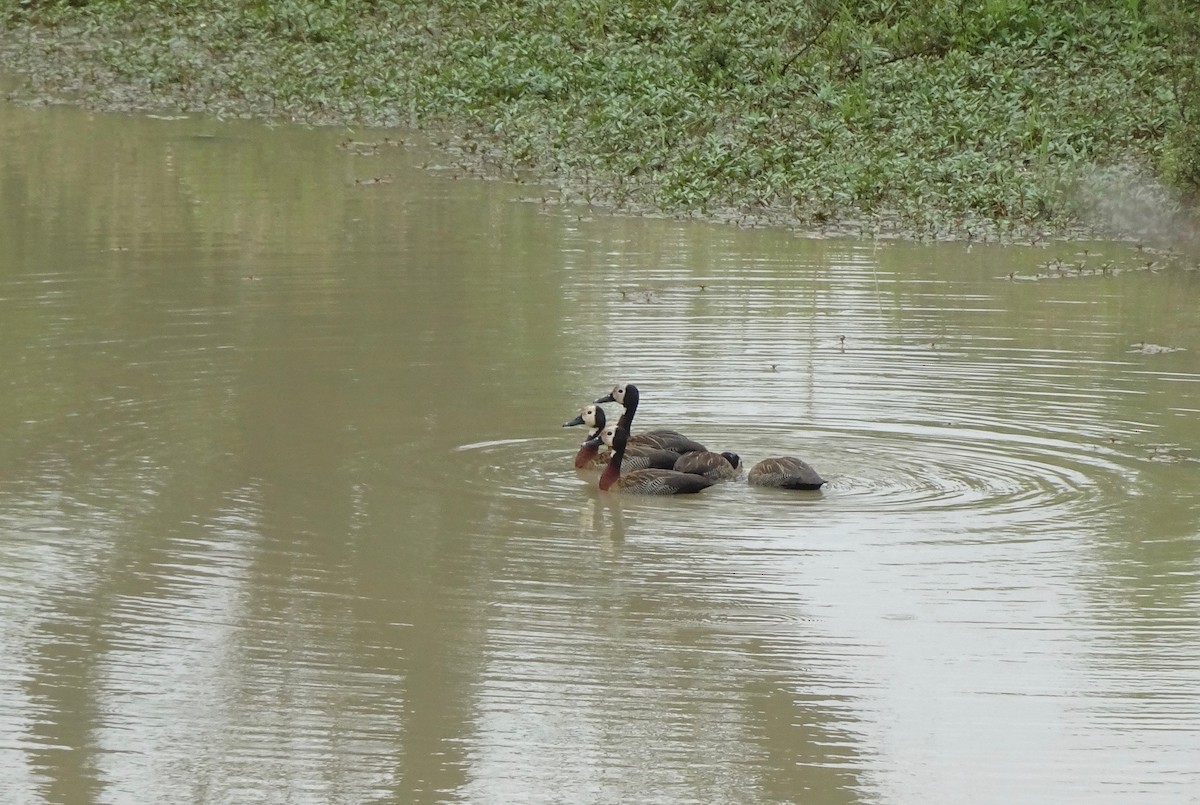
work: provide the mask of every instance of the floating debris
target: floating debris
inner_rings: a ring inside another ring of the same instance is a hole
[[[1147,458],[1151,461],[1161,463],[1178,463],[1193,460],[1187,454],[1189,451],[1184,447],[1172,444],[1155,444],[1149,446],[1150,450]]]
[[[1013,281],[1033,281],[1057,279],[1072,279],[1088,277],[1114,277],[1126,272],[1146,272],[1157,273],[1163,266],[1154,259],[1140,265],[1117,265],[1115,261],[1108,261],[1102,264],[1090,266],[1083,262],[1071,263],[1056,259],[1039,265],[1040,272],[1024,275],[1013,272],[998,278]]]
[[[373,141],[343,140],[336,145],[339,150],[345,150],[361,156],[370,156],[378,154],[382,147],[400,147],[405,145],[404,139],[394,139],[385,137],[381,140]]]
[[[1130,353],[1153,354],[1161,354],[1186,350],[1182,347],[1164,346],[1155,344],[1140,342],[1131,345]]]

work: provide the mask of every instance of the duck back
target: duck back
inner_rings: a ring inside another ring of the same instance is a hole
[[[767,458],[757,463],[748,473],[747,482],[751,485],[786,489],[809,490],[818,489],[826,483],[813,467],[801,459],[791,456]]]
[[[662,469],[672,469],[679,458],[679,454],[671,451],[651,447],[630,445],[627,449],[624,456],[623,469],[629,471],[651,468]]]
[[[686,453],[680,456],[672,467],[675,471],[700,475],[715,481],[734,479],[739,475],[740,460],[735,453],[718,453],[707,451],[697,451]]]
[[[693,452],[706,451],[706,446],[685,436],[677,431],[668,429],[657,429],[636,434],[631,437],[630,444],[638,443],[656,447],[682,454]]]

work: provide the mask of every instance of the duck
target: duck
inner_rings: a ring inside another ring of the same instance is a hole
[[[591,431],[585,439],[575,457],[574,465],[576,469],[600,468],[606,465],[610,457],[608,453],[600,453],[600,447],[605,443],[600,437],[601,431],[606,427],[607,419],[603,408],[594,403],[583,406],[576,417],[564,423],[563,427],[586,425]],[[625,465],[628,470],[648,467],[671,468],[681,453],[659,446],[662,440],[656,437],[652,431],[646,434],[632,435],[629,439]],[[658,433],[675,433],[672,431],[662,431]]]
[[[599,488],[603,491],[613,491],[656,496],[697,493],[717,483],[701,475],[679,472],[672,469],[651,468],[639,469],[622,475],[621,472],[629,437],[628,429],[619,425],[604,430],[601,435],[612,450],[612,455],[599,480]]]
[[[693,451],[680,456],[671,468],[677,471],[701,475],[716,481],[736,479],[740,475],[741,460],[739,454],[728,451],[718,453],[709,451]]]
[[[765,458],[754,465],[747,474],[747,484],[755,486],[800,490],[816,490],[823,486],[826,482],[811,465],[799,458],[791,456]]]
[[[630,438],[642,440],[641,443],[649,444],[681,454],[708,450],[704,445],[689,438],[674,430],[662,429],[643,432]],[[594,403],[616,402],[624,407],[624,411],[618,425],[623,427],[632,434],[632,422],[640,400],[640,393],[638,387],[631,383],[621,383],[614,386],[608,394],[595,400]]]
[[[634,444],[634,438],[629,437],[621,469],[628,471],[648,468],[665,469],[676,469],[676,464],[685,456],[702,455],[698,452],[681,455],[673,451],[655,447],[645,444]],[[615,433],[620,425],[607,425],[581,447],[581,451],[591,442],[598,444],[604,444],[610,447],[615,439]],[[602,456],[607,464],[612,454]]]

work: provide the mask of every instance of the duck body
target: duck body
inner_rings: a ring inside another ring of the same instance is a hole
[[[678,472],[672,469],[646,468],[622,474],[622,466],[627,448],[628,432],[625,428],[618,426],[613,428],[607,428],[602,433],[613,452],[610,460],[599,480],[599,488],[604,491],[616,491],[646,495],[669,495],[697,493],[715,484],[713,480],[700,475]]]
[[[760,461],[751,468],[747,476],[747,483],[756,486],[800,490],[815,490],[827,483],[810,464],[797,457],[786,456],[769,458]]]
[[[659,469],[673,469],[677,461],[681,457],[679,453],[668,450],[642,445],[631,445],[627,447],[622,467],[627,471],[633,471],[650,468]]]
[[[627,441],[621,467],[623,472],[649,468],[660,469],[673,469],[681,457],[679,453],[642,444],[635,444],[631,436]],[[602,443],[609,447],[610,451],[607,455],[601,454],[594,461],[604,458],[606,465],[611,458],[611,447],[614,442],[618,425],[609,425],[600,430],[585,443],[581,450],[591,443]]]
[[[687,452],[679,457],[672,468],[677,471],[701,475],[715,481],[736,479],[739,475],[741,462],[740,458],[736,453],[728,452],[717,453],[709,451]]]
[[[694,452],[703,452],[708,449],[702,444],[685,436],[677,431],[668,429],[658,429],[631,435],[631,444],[641,444],[671,451],[679,455]]]
[[[605,491],[617,491],[645,495],[672,495],[697,493],[717,483],[703,476],[666,469],[641,469],[620,476],[615,483],[600,487]]]

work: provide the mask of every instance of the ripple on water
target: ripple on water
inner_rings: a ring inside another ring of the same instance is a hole
[[[760,515],[781,506],[780,517],[795,513],[798,507],[817,507],[832,511],[910,515],[970,515],[970,528],[1020,527],[1026,536],[1043,528],[1052,529],[1066,517],[1080,517],[1112,505],[1132,479],[1129,459],[1112,444],[1095,444],[1033,429],[968,428],[900,422],[872,424],[843,422],[833,426],[807,427],[799,439],[800,452],[829,482],[819,493],[747,489],[743,478],[708,490],[698,497],[731,505],[730,521],[744,516],[750,507]],[[575,472],[570,465],[575,442],[552,437],[486,441],[463,445],[455,450],[469,466],[461,472],[467,487],[565,510],[578,506],[581,492],[593,494],[596,472]],[[784,441],[774,426],[745,424],[736,437],[730,425],[722,442],[738,443],[746,467],[769,454],[781,453],[770,444]]]
[[[994,430],[978,431],[902,424],[891,430],[873,429],[841,434],[836,441],[861,445],[842,447],[828,457],[830,483],[825,492],[836,502],[867,511],[905,512],[918,514],[970,512],[974,521],[992,528],[1000,520],[1036,529],[1039,521],[1048,525],[1061,516],[1096,511],[1111,504],[1112,496],[1128,483],[1129,469],[1120,454],[1108,447],[1083,445],[1064,439]]]
[[[572,493],[580,487],[579,477],[572,468],[571,463],[577,446],[575,442],[553,437],[536,437],[493,440],[460,445],[454,451],[465,466],[462,472],[466,489],[493,495],[498,492],[509,498],[560,507],[567,501],[570,507],[578,502]]]

